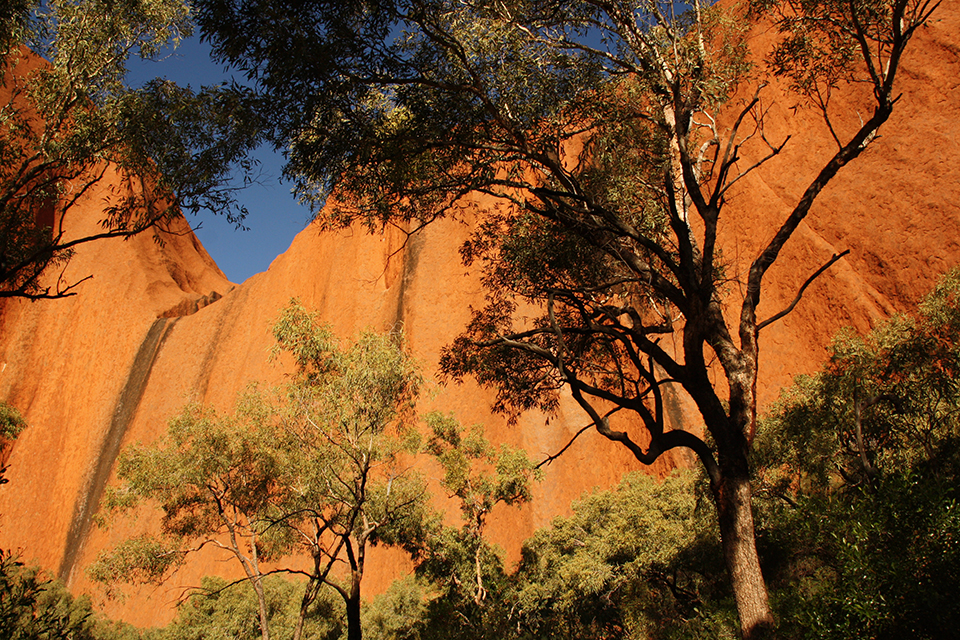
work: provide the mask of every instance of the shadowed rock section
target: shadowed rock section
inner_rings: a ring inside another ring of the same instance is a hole
[[[150,327],[139,348],[119,398],[106,436],[99,448],[99,454],[95,461],[95,466],[87,484],[81,489],[74,507],[63,556],[57,575],[61,580],[69,581],[76,567],[77,558],[91,528],[93,516],[97,510],[129,426],[137,412],[149,379],[153,366],[167,336],[178,320],[167,318],[158,318]]]

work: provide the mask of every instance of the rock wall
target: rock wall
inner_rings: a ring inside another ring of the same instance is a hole
[[[318,310],[344,338],[365,328],[384,329],[402,323],[412,348],[428,375],[436,371],[440,350],[456,336],[483,297],[478,278],[461,265],[457,249],[470,231],[465,224],[443,220],[408,238],[397,231],[378,238],[356,230],[327,235],[308,227],[266,271],[237,286],[228,282],[181,220],[160,246],[147,237],[106,241],[80,249],[64,277],[93,276],[73,299],[51,302],[6,301],[0,308],[0,398],[21,409],[31,426],[17,441],[10,458],[9,483],[0,489],[0,547],[16,549],[67,579],[73,588],[100,596],[81,570],[105,547],[156,522],[157,515],[144,510],[138,523],[102,531],[90,522],[121,445],[156,438],[183,404],[194,399],[229,411],[238,392],[253,380],[273,385],[284,380],[284,364],[269,361],[270,326],[291,296]],[[845,324],[864,331],[882,317],[915,304],[942,272],[960,262],[960,145],[954,125],[960,104],[959,11],[945,2],[938,19],[919,35],[901,77],[904,97],[879,140],[833,182],[769,276],[759,316],[768,317],[788,304],[804,279],[838,250],[852,252],[811,287],[798,309],[761,336],[761,399],[766,405],[795,374],[815,370],[832,335]],[[785,151],[760,172],[749,176],[729,199],[722,240],[731,278],[728,294],[735,307],[740,293],[738,282],[760,244],[766,241],[830,151],[830,140],[819,116],[800,107],[774,84],[764,91],[768,137],[775,142],[794,134]],[[589,432],[549,469],[533,503],[521,511],[505,510],[493,515],[492,535],[514,557],[522,539],[560,513],[585,489],[614,484],[624,472],[639,466],[625,451]],[[484,422],[492,439],[523,446],[535,457],[555,452],[588,420],[572,402],[564,402],[555,418],[530,413],[513,426],[489,412],[490,395],[470,383],[436,387],[425,406],[455,412],[463,423]],[[198,584],[202,574],[226,571],[222,558],[210,553],[187,565],[167,586],[141,590],[124,602],[105,602],[106,611],[140,625],[165,624],[184,585]],[[382,586],[406,566],[397,555],[376,555],[368,593]],[[78,233],[97,223],[101,194],[91,194],[73,216]],[[836,105],[850,123],[864,110],[856,95],[846,95]],[[653,472],[662,473],[685,457],[665,458]],[[772,35],[757,29],[753,37],[759,51]],[[696,423],[697,417],[677,406],[679,418]]]

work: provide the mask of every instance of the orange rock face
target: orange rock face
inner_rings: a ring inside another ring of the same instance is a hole
[[[90,522],[121,445],[155,439],[184,404],[195,399],[229,411],[238,392],[252,381],[279,384],[286,375],[282,363],[269,361],[271,323],[292,296],[322,313],[338,334],[348,338],[364,328],[385,329],[402,323],[412,349],[429,376],[436,371],[441,348],[453,340],[484,297],[477,276],[461,265],[458,249],[470,230],[458,222],[441,221],[407,239],[398,233],[379,238],[357,231],[325,235],[310,227],[264,272],[235,287],[226,280],[182,221],[161,247],[147,237],[106,241],[81,248],[64,275],[76,279],[93,274],[72,299],[49,302],[6,301],[0,309],[0,398],[19,408],[30,425],[12,449],[8,484],[0,488],[0,547],[14,549],[68,579],[74,589],[99,594],[82,572],[100,550],[155,523],[156,514],[144,511],[141,521],[102,532]],[[768,404],[795,374],[816,370],[834,333],[847,324],[863,331],[885,315],[913,306],[942,272],[960,262],[960,143],[955,128],[960,108],[960,63],[955,35],[960,33],[960,12],[945,2],[937,19],[919,35],[900,78],[904,96],[879,140],[835,179],[768,276],[759,316],[768,317],[790,303],[799,285],[834,253],[850,248],[852,253],[813,285],[794,314],[765,330],[761,338],[760,399]],[[816,113],[795,108],[795,99],[772,85],[764,91],[768,137],[775,142],[794,135],[783,153],[740,185],[725,211],[723,248],[732,277],[742,274],[831,151],[827,130]],[[609,486],[638,465],[624,450],[588,432],[548,470],[531,506],[494,513],[492,537],[514,557],[523,538],[561,512],[586,489]],[[437,387],[423,408],[454,412],[463,423],[483,422],[491,439],[523,446],[536,458],[557,451],[588,420],[572,402],[564,402],[555,418],[531,413],[512,426],[489,412],[491,395],[470,383]],[[141,590],[123,603],[106,602],[107,612],[143,626],[168,622],[182,585],[196,585],[204,573],[234,573],[212,552],[185,566],[167,586]],[[390,553],[375,555],[367,593],[381,588],[404,565]],[[72,215],[77,234],[97,224],[99,195],[92,194]],[[845,94],[836,109],[856,123],[857,96]],[[740,290],[734,279],[728,291],[732,308],[738,308]],[[685,458],[679,455],[661,460],[660,474]],[[760,48],[770,34],[754,35]],[[681,419],[697,422],[697,417],[685,412]]]

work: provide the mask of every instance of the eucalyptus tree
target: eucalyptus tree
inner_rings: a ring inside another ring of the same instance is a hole
[[[417,552],[435,520],[423,478],[413,467],[411,455],[420,447],[414,408],[421,379],[398,334],[363,333],[353,345],[341,346],[330,331],[299,304],[290,304],[274,326],[277,353],[293,358],[296,374],[275,402],[259,392],[242,395],[233,414],[220,416],[210,409],[191,405],[170,423],[167,436],[152,445],[136,445],[122,452],[117,464],[118,485],[109,489],[105,506],[107,518],[154,500],[164,512],[159,533],[135,537],[102,554],[89,571],[94,579],[107,584],[163,582],[193,553],[206,548],[219,549],[241,565],[245,580],[257,597],[261,638],[270,640],[270,615],[264,577],[279,572],[307,578],[291,637],[300,640],[322,589],[333,589],[344,602],[348,639],[361,639],[361,589],[369,548],[382,543]],[[299,553],[310,558],[308,569],[279,564],[282,559]]]
[[[272,411],[261,396],[249,394],[239,400],[235,413],[224,416],[199,405],[188,406],[170,422],[166,435],[151,445],[134,445],[123,450],[117,461],[117,485],[109,487],[98,518],[100,525],[107,526],[123,514],[151,500],[164,512],[159,533],[134,536],[103,552],[88,570],[89,576],[113,589],[122,584],[162,584],[191,555],[206,549],[217,549],[240,565],[247,584],[256,596],[258,622],[262,640],[270,640],[268,601],[263,582],[268,570],[263,564],[288,554],[292,546],[284,531],[270,526],[271,518],[290,501],[288,458],[275,431],[275,422],[268,419]]]
[[[483,266],[488,301],[443,359],[443,369],[453,377],[472,375],[497,391],[496,408],[510,413],[534,407],[553,410],[564,388],[587,414],[596,430],[647,465],[672,448],[689,448],[700,458],[710,480],[724,553],[745,637],[752,637],[774,623],[755,547],[749,463],[755,420],[759,333],[800,302],[766,319],[756,317],[765,275],[827,184],[870,145],[898,102],[896,81],[907,44],[938,4],[933,0],[755,0],[750,7],[780,27],[783,35],[772,57],[773,69],[826,116],[837,145],[751,263],[740,295],[722,290],[727,279],[716,238],[730,190],[785,147],[764,135],[759,86],[746,60],[744,15],[710,3],[639,0],[377,0],[351,3],[260,0],[202,0],[197,17],[217,56],[245,70],[263,95],[274,142],[288,150],[288,170],[302,197],[320,207],[332,192],[336,200],[317,213],[327,229],[363,223],[375,232],[388,224],[405,224],[410,231],[441,217],[469,214],[478,221],[462,256]],[[865,82],[871,89],[866,115],[833,113],[824,96],[848,82]],[[687,397],[701,414],[704,425],[667,425],[663,400],[666,385]],[[753,96],[737,106],[728,101],[734,94]],[[529,320],[529,302],[542,312]]]
[[[460,527],[445,526],[429,538],[417,560],[416,576],[429,580],[433,594],[426,604],[423,616],[430,630],[445,638],[504,638],[511,621],[506,607],[508,587],[502,554],[485,536],[487,521],[496,505],[520,506],[532,499],[533,482],[541,478],[540,469],[531,461],[525,451],[505,444],[496,447],[484,436],[482,424],[464,429],[452,415],[433,413],[425,417],[431,434],[424,449],[441,465],[443,474],[439,482],[444,491],[458,503],[462,523]],[[400,584],[398,595],[405,592]]]
[[[66,264],[78,246],[104,238],[129,237],[148,230],[161,231],[184,210],[221,212],[238,224],[245,211],[235,201],[230,181],[232,168],[252,169],[252,162],[244,155],[257,141],[256,119],[239,91],[221,86],[195,91],[158,78],[137,89],[127,86],[125,76],[130,56],[156,61],[193,32],[190,4],[184,0],[15,0],[0,10],[0,297],[57,298],[75,294],[76,280],[41,278]],[[71,212],[99,187],[109,190],[103,200],[86,205],[101,208],[100,230],[82,231],[71,223]]]
[[[485,599],[487,591],[484,586],[482,556],[485,550],[484,531],[491,510],[498,504],[518,507],[532,498],[532,482],[540,477],[540,471],[530,460],[523,450],[501,445],[499,451],[484,437],[482,425],[475,425],[466,431],[453,416],[434,413],[426,417],[432,434],[425,450],[440,463],[444,473],[440,483],[444,490],[459,502],[463,526],[458,537],[470,550],[471,580],[461,580],[462,571],[427,571],[435,578],[447,578],[459,583],[457,587],[464,588],[468,582],[471,586],[468,590],[475,604],[479,605]]]
[[[312,559],[310,569],[302,572],[308,581],[302,602],[300,619],[294,633],[294,640],[301,638],[302,622],[322,587],[333,589],[345,603],[348,640],[358,640],[362,637],[361,590],[369,548],[375,545],[392,545],[417,554],[436,521],[423,476],[413,468],[413,456],[420,448],[415,407],[421,380],[415,362],[404,352],[401,334],[364,332],[352,346],[342,348],[316,317],[297,304],[290,304],[274,327],[278,350],[292,354],[298,372],[287,393],[280,426],[289,435],[291,467],[295,480],[291,486],[291,503],[274,518],[277,527],[288,530],[293,542]]]

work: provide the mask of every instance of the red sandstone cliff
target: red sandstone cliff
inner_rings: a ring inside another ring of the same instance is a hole
[[[0,489],[0,548],[14,548],[67,577],[76,589],[90,588],[82,570],[103,547],[130,533],[129,529],[97,530],[88,522],[121,443],[154,439],[177,410],[192,399],[229,409],[238,391],[252,380],[280,383],[285,371],[268,360],[271,324],[291,296],[320,311],[342,337],[368,327],[383,329],[402,321],[412,349],[429,374],[436,370],[440,349],[458,333],[483,296],[476,276],[461,266],[457,250],[469,230],[453,221],[440,221],[403,243],[399,234],[375,238],[358,231],[323,235],[308,227],[266,271],[235,287],[227,282],[183,223],[162,247],[146,237],[104,242],[82,248],[66,275],[95,274],[75,298],[54,302],[7,302],[0,312],[0,397],[21,409],[31,426],[17,441],[10,460],[9,484]],[[913,305],[943,271],[960,262],[960,141],[955,128],[960,106],[960,10],[944,4],[936,21],[921,33],[906,62],[901,86],[905,96],[879,141],[833,182],[769,276],[760,315],[766,317],[789,303],[800,283],[832,254],[849,248],[852,253],[817,281],[794,314],[766,330],[761,340],[761,400],[768,404],[795,373],[815,370],[832,335],[844,324],[866,329],[878,318]],[[723,242],[731,273],[739,275],[831,150],[826,130],[816,113],[794,109],[795,100],[771,86],[766,90],[767,134],[774,141],[795,134],[784,153],[741,185],[726,213]],[[504,512],[491,524],[496,541],[515,550],[521,538],[565,509],[582,490],[610,484],[638,464],[621,449],[589,433],[549,469],[533,504],[522,512]],[[489,395],[469,384],[441,388],[425,407],[454,411],[464,423],[483,422],[492,438],[522,445],[534,456],[555,452],[587,420],[570,402],[546,425],[543,415],[527,414],[514,428],[489,412]],[[141,625],[166,622],[180,590],[173,585],[143,592],[109,610]],[[196,584],[201,574],[224,569],[211,555],[189,565],[176,578],[176,584]],[[96,223],[98,198],[93,193],[75,219],[78,229]],[[391,576],[389,558],[381,555],[380,576]],[[855,115],[858,102],[851,95],[844,108]],[[756,33],[759,48],[770,34]],[[728,295],[736,299],[740,291],[732,284]],[[150,527],[147,514],[138,527]]]

